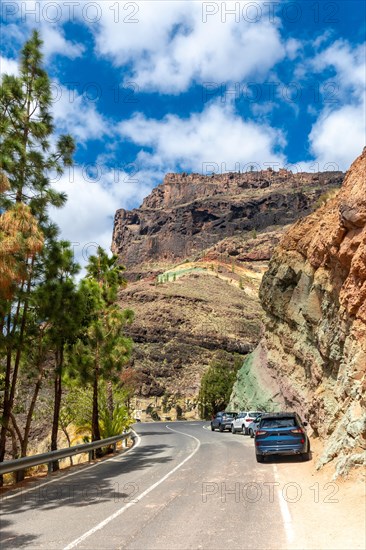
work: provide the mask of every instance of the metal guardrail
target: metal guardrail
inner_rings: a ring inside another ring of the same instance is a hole
[[[0,475],[7,473],[9,473],[44,464],[48,464],[50,466],[57,460],[77,455],[83,453],[89,453],[99,448],[114,445],[119,441],[127,439],[129,437],[134,438],[133,432],[129,431],[127,433],[92,442],[58,450],[27,457],[11,460],[0,463]],[[49,466],[49,471],[53,471],[52,470]]]

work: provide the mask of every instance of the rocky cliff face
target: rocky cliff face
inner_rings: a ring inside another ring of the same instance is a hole
[[[270,170],[240,174],[236,173],[208,176],[196,174],[168,174],[161,185],[154,189],[144,201],[140,208],[129,211],[121,209],[116,212],[113,235],[112,251],[120,256],[122,261],[128,268],[148,262],[161,261],[178,261],[203,251],[229,236],[239,235],[252,230],[260,231],[271,226],[282,226],[292,222],[313,210],[315,202],[327,189],[339,186],[343,179],[343,172],[331,172],[314,174],[306,173],[294,174],[283,169],[277,172]]]
[[[299,221],[285,234],[273,256],[260,288],[260,299],[265,312],[265,333],[254,355],[246,362],[232,397],[234,403],[250,398],[274,401],[278,408],[285,406],[295,409],[309,420],[315,434],[324,440],[324,451],[318,467],[335,458],[337,473],[345,472],[350,466],[364,463],[366,444],[366,393],[366,147],[361,156],[353,163],[337,196],[331,198],[316,212]],[[244,374],[259,381],[251,394],[246,394]],[[262,396],[258,386],[266,389]]]

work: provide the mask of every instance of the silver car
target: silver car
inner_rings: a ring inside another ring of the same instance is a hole
[[[261,415],[258,415],[256,419],[251,422],[248,427],[248,433],[252,439],[254,437],[259,426],[260,421],[261,419]]]

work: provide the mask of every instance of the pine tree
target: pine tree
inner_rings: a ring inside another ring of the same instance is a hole
[[[38,32],[34,31],[31,37],[25,44],[21,52],[19,73],[19,77],[4,75],[0,87],[0,173],[2,182],[6,179],[9,185],[9,189],[0,194],[0,207],[2,222],[1,230],[3,239],[9,239],[13,246],[18,240],[19,248],[7,254],[3,247],[0,253],[2,265],[10,265],[10,271],[16,274],[14,283],[2,299],[0,323],[3,329],[1,336],[0,348],[5,357],[5,386],[0,438],[0,462],[4,460],[6,440],[9,430],[21,361],[27,341],[27,328],[31,306],[31,298],[34,287],[42,272],[43,266],[40,251],[42,244],[46,246],[49,239],[55,238],[57,231],[49,221],[47,212],[50,205],[57,207],[63,206],[66,196],[57,192],[50,186],[49,173],[62,174],[64,167],[72,164],[72,157],[75,147],[72,138],[67,135],[59,137],[55,146],[51,148],[51,141],[54,131],[52,117],[50,112],[52,96],[49,77],[42,67],[41,41]],[[13,234],[6,216],[13,216],[16,230]],[[12,253],[16,262],[11,263],[9,257]]]
[[[85,331],[73,347],[71,353],[71,360],[74,364],[76,376],[80,377],[81,381],[92,386],[93,390],[92,420],[91,427],[93,441],[100,439],[99,408],[99,385],[102,380],[108,382],[114,379],[128,361],[132,348],[132,340],[124,335],[126,325],[133,321],[133,313],[130,309],[121,310],[119,306],[114,303],[117,298],[118,289],[127,284],[122,276],[123,268],[116,263],[116,256],[109,258],[103,249],[98,248],[97,255],[90,257],[87,269],[87,276],[81,281],[81,291],[85,293],[87,304],[87,315]],[[112,386],[107,384],[107,388]]]
[[[51,451],[57,449],[57,442],[62,394],[62,385],[65,363],[65,353],[66,347],[76,341],[82,328],[85,315],[86,302],[84,294],[77,288],[74,279],[80,268],[74,261],[72,249],[67,241],[54,241],[48,245],[44,259],[44,266],[45,274],[44,279],[39,285],[35,293],[34,300],[37,306],[39,316],[47,326],[47,339],[48,347],[54,357],[54,402],[51,441]],[[53,465],[53,470],[59,469],[57,460]]]

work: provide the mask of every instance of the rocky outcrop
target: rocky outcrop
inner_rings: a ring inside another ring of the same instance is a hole
[[[206,176],[195,174],[168,174],[161,185],[155,188],[143,202],[140,208],[129,211],[121,209],[116,212],[113,232],[112,251],[121,257],[121,261],[130,270],[147,262],[166,261],[181,261],[202,252],[226,238],[252,231],[261,231],[272,226],[283,226],[292,222],[312,211],[317,200],[329,189],[340,186],[344,175],[340,172],[330,172],[314,174],[306,173],[294,174],[286,170],[274,171],[269,169],[261,172],[234,173]]]
[[[262,376],[271,399],[279,405],[295,409],[308,419],[316,435],[324,440],[324,449],[317,466],[335,460],[337,474],[345,472],[350,466],[364,463],[366,444],[366,378],[366,147],[360,157],[353,163],[337,196],[331,198],[314,213],[296,223],[283,237],[273,256],[260,288],[260,299],[265,312],[265,333],[253,359],[257,373]],[[245,391],[239,383],[231,399],[245,399]]]

